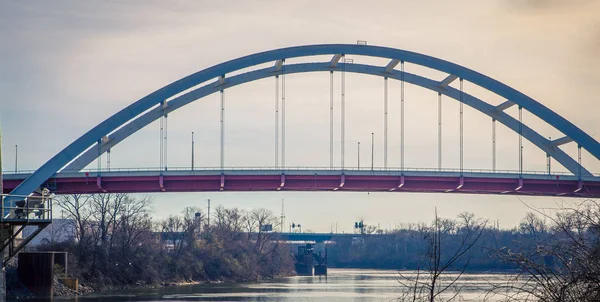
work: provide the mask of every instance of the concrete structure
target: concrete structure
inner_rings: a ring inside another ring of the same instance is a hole
[[[53,294],[53,289],[55,268],[58,264],[62,268],[65,275],[67,274],[67,253],[63,252],[23,252],[19,254],[18,261],[18,274],[21,281],[29,290],[38,296],[45,297],[51,297]]]

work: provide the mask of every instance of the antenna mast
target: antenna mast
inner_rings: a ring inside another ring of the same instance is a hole
[[[284,203],[284,199],[282,197],[281,206],[281,217],[280,215],[281,220],[281,224],[280,229],[282,234],[284,230],[285,220]]]

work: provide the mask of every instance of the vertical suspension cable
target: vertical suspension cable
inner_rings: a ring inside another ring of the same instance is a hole
[[[463,174],[463,161],[464,155],[463,151],[464,147],[464,124],[463,103],[464,99],[463,93],[464,95],[463,88],[463,80],[464,79],[460,78],[460,129],[460,175],[462,178]]]
[[[496,156],[496,121],[493,117],[492,120],[492,169],[495,173],[496,169],[496,161],[497,163]]]
[[[333,82],[333,71],[330,71],[330,169],[333,169],[334,163],[334,110],[333,112],[334,104]]]
[[[582,150],[581,145],[578,144],[578,180],[581,181],[582,179]]]
[[[440,170],[441,172],[442,166],[442,97],[441,93],[438,93],[438,170]]]
[[[224,103],[224,90],[220,90],[220,167],[222,171],[224,168],[224,139],[224,110],[225,112]]]
[[[163,155],[164,149],[164,133],[163,135],[164,129],[164,112],[163,114],[164,106],[164,102],[161,102],[161,110],[160,125],[160,129],[159,134],[160,134],[159,138],[160,146],[160,151],[159,170],[161,170],[163,166],[164,154]]]
[[[166,172],[168,165],[168,161],[167,163],[168,155],[168,130],[168,116],[166,113],[164,116],[164,160],[164,169]]]
[[[275,147],[274,158],[275,164],[275,168],[279,168],[279,76],[275,76],[275,144],[274,142]]]
[[[404,104],[405,88],[404,78],[405,74],[404,69],[404,61],[401,61],[401,119],[401,137],[400,141],[401,155],[400,162],[401,160],[401,170],[403,174],[405,166],[404,157],[404,149],[405,141],[404,143],[405,121],[405,115]]]
[[[100,175],[101,169],[101,159],[102,154],[101,152],[102,140],[100,139],[97,144],[97,155],[98,153],[97,162],[97,167],[98,175]]]
[[[523,140],[522,133],[523,129],[522,116],[522,108],[523,107],[519,106],[519,154],[519,173],[520,177],[522,177],[523,171]]]
[[[345,73],[346,65],[345,56],[343,53],[341,58],[342,62],[342,66],[341,85],[341,170],[344,170],[345,148]]]
[[[388,145],[388,78],[384,76],[384,169],[387,169]]]
[[[546,154],[547,160],[547,171],[548,175],[551,175],[551,157],[549,153]],[[551,143],[552,139],[551,137],[550,137],[548,139]]]
[[[192,140],[191,143],[191,169],[193,172],[194,168],[194,150],[194,143],[195,145],[194,138],[194,133],[192,130],[191,135]]]
[[[285,152],[286,142],[285,138],[286,134],[286,124],[285,119],[286,115],[285,98],[285,94],[286,64],[285,59],[282,59],[282,73],[281,77],[282,87],[281,92],[282,96],[281,117],[282,121],[281,126],[281,130],[282,134],[281,139],[281,165],[282,169],[285,169]]]

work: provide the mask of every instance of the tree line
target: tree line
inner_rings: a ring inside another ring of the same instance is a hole
[[[439,217],[436,211],[431,223],[406,224],[395,230],[386,232],[371,226],[364,227],[364,233],[351,238],[337,238],[335,244],[328,245],[328,263],[330,267],[375,268],[399,270],[398,283],[404,290],[403,301],[447,301],[459,298],[461,287],[458,282],[465,271],[504,271],[512,273],[512,280],[501,284],[490,284],[490,295],[504,296],[506,301],[600,301],[600,204],[594,200],[559,205],[552,216],[534,208],[525,215],[518,226],[512,229],[502,229],[497,225],[466,211],[453,218]],[[70,252],[69,273],[86,284],[99,288],[136,284],[150,284],[186,281],[228,280],[235,281],[253,281],[294,274],[290,247],[279,241],[276,234],[263,227],[269,225],[277,227],[278,219],[271,211],[264,209],[244,210],[236,208],[217,207],[212,213],[210,226],[205,215],[199,208],[185,207],[181,213],[159,221],[151,216],[151,200],[124,194],[60,195],[55,202],[72,222],[74,231],[73,240],[61,243],[48,242],[45,249],[62,250]]]
[[[217,207],[212,214],[210,226],[206,215],[199,208],[187,207],[178,215],[173,215],[163,220],[154,219],[151,214],[151,199],[124,194],[104,194],[82,195],[77,194],[56,197],[55,203],[72,223],[73,236],[71,240],[59,243],[48,241],[41,249],[69,251],[69,274],[80,279],[82,283],[98,289],[132,285],[152,284],[197,281],[254,281],[292,274],[293,262],[288,247],[272,239],[273,233],[263,231],[263,225],[276,225],[278,220],[271,211],[264,209],[244,210],[236,208]],[[249,236],[250,232],[257,236]]]
[[[518,226],[512,229],[502,229],[484,219],[467,212],[462,213],[455,218],[441,218],[436,212],[432,223],[407,224],[398,229],[385,233],[375,228],[366,228],[366,233],[380,234],[376,236],[363,235],[357,238],[339,240],[328,249],[329,265],[339,267],[354,267],[392,269],[399,270],[398,284],[405,289],[400,301],[450,301],[458,299],[462,288],[458,282],[465,271],[505,271],[511,273],[511,280],[501,284],[487,284],[490,293],[483,298],[500,297],[505,301],[600,301],[600,204],[593,199],[581,202],[572,202],[558,206],[552,215],[531,207]]]

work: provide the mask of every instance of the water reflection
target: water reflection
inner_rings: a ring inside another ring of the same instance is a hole
[[[19,300],[33,302],[46,302],[50,301],[71,302],[138,301],[273,301],[386,301],[393,300],[401,296],[403,291],[398,281],[398,271],[384,270],[329,269],[329,276],[311,277],[291,277],[262,283],[240,284],[210,284],[182,286],[154,289],[141,289],[104,293],[97,293],[85,296],[70,298]],[[488,289],[494,284],[505,283],[511,275],[497,274],[464,274],[458,286],[462,287],[461,296],[462,300],[481,301]],[[450,298],[455,293],[447,293]],[[407,276],[411,272],[404,272]]]

